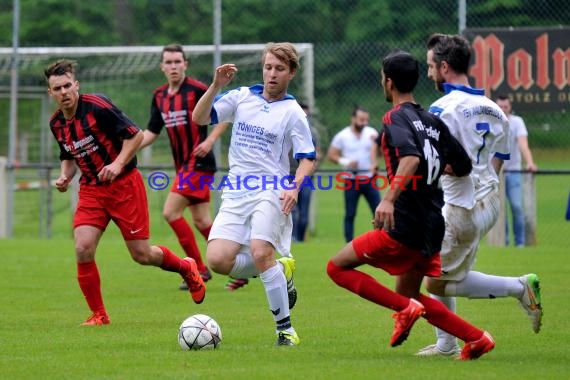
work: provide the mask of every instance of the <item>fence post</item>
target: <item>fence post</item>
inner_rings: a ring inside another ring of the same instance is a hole
[[[524,172],[522,175],[523,208],[524,212],[525,228],[525,246],[533,246],[537,244],[536,234],[537,222],[536,199],[535,175],[531,172]]]
[[[500,200],[499,213],[496,224],[491,228],[487,234],[487,241],[489,245],[496,246],[505,246],[506,241],[505,230],[506,207],[505,206],[506,198],[505,193],[504,178],[504,174],[502,171],[499,175],[499,192]]]
[[[7,209],[8,184],[8,180],[6,172],[6,168],[7,160],[5,156],[0,156],[0,238],[7,238],[7,224],[6,222],[8,218],[7,215],[8,210]]]
[[[311,236],[316,235],[316,227],[318,215],[318,193],[316,188],[315,190],[311,190],[310,195],[309,213],[308,228],[307,234]]]

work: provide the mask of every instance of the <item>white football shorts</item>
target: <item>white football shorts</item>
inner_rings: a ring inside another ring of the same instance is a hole
[[[241,197],[223,199],[222,203],[211,229],[208,240],[223,239],[234,241],[244,246],[249,246],[250,240],[255,239],[263,240],[272,244],[281,256],[291,256],[292,217],[281,212],[281,201],[279,197],[281,190],[263,190],[255,193],[248,193]]]
[[[485,198],[478,200],[473,208],[469,210],[465,208],[449,204],[445,204],[442,210],[445,221],[445,233],[440,254],[442,271],[441,277],[433,279],[438,280],[450,280],[461,281],[473,267],[480,241],[494,225],[498,219],[500,203],[498,187],[495,187]]]

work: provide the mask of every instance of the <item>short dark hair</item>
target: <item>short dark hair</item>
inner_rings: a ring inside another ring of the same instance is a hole
[[[355,117],[358,112],[370,113],[366,110],[366,109],[359,105],[355,104],[353,108],[353,110],[351,114],[352,117]]]
[[[177,52],[182,53],[182,56],[184,60],[189,62],[189,60],[186,56],[184,51],[182,45],[178,44],[171,44],[164,46],[161,53],[161,61],[163,58],[164,52],[168,52],[175,53]]]
[[[414,89],[419,79],[419,62],[408,52],[401,50],[394,50],[387,55],[383,60],[382,69],[386,78],[390,78],[393,82],[396,89],[401,93],[411,93]]]
[[[65,59],[61,59],[54,62],[47,67],[44,71],[45,78],[49,81],[50,76],[61,76],[70,73],[75,76],[76,66],[77,68],[77,62],[73,60]]]
[[[511,101],[510,97],[508,95],[504,94],[499,94],[496,96],[496,100],[507,100]]]
[[[450,35],[437,33],[431,35],[428,40],[427,45],[428,50],[432,50],[434,61],[438,64],[444,61],[456,72],[460,74],[468,74],[468,70],[472,53],[469,41],[464,37],[460,35]]]

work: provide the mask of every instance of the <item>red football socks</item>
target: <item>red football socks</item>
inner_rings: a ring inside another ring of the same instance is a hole
[[[367,300],[395,311],[400,311],[407,307],[409,303],[409,298],[401,295],[389,289],[378,282],[371,276],[363,272],[353,269],[347,269],[336,265],[330,260],[327,266],[327,272],[329,276],[335,283]]]
[[[212,225],[209,226],[203,229],[199,229],[200,232],[206,241],[208,241],[208,239]]]
[[[205,271],[206,269],[201,257],[200,251],[197,245],[196,239],[192,229],[189,225],[184,218],[180,218],[170,222],[169,223],[171,227],[177,236],[180,244],[185,252],[186,256],[191,258],[195,260],[199,271]]]
[[[106,314],[105,308],[103,303],[100,283],[100,275],[95,261],[91,261],[93,262],[77,263],[77,277],[79,285],[91,311],[95,314]]]
[[[455,336],[464,341],[468,342],[477,340],[481,338],[483,331],[477,328],[461,318],[451,311],[441,302],[428,296],[421,294],[418,301],[424,305],[425,309],[424,319],[425,317],[429,323]]]

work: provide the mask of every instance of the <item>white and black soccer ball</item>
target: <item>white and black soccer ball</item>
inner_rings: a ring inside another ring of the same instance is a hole
[[[220,346],[222,339],[222,332],[220,326],[212,317],[202,314],[197,314],[191,316],[184,320],[180,326],[178,337],[179,344],[183,350],[190,350],[213,349],[217,348]]]

